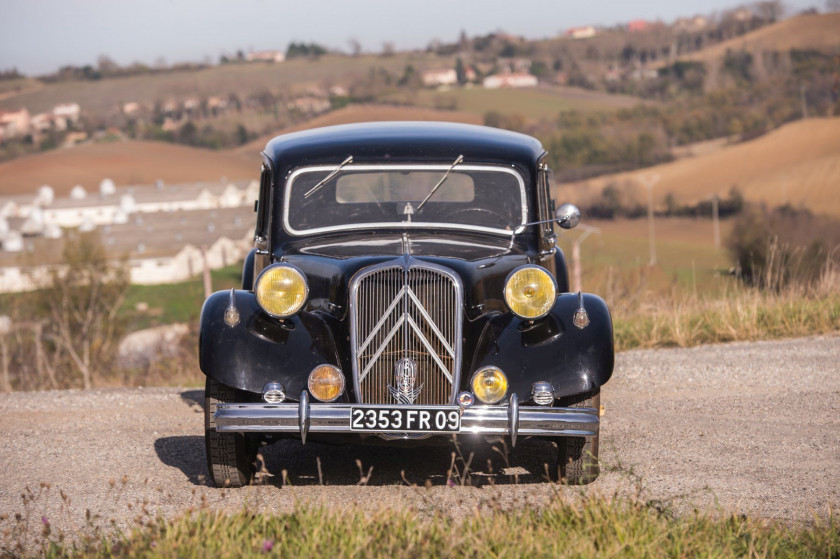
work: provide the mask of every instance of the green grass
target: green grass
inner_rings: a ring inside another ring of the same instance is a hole
[[[197,322],[204,299],[203,280],[199,277],[186,282],[156,285],[131,285],[121,312],[127,320],[129,330],[133,331],[164,324]],[[242,265],[239,263],[211,272],[213,292],[240,286]],[[148,310],[142,311],[137,308],[140,303],[148,305]]]
[[[575,504],[559,499],[545,509],[495,507],[492,511],[474,514],[460,521],[441,514],[419,519],[416,512],[383,510],[372,515],[361,512],[334,512],[324,508],[301,508],[290,514],[257,514],[247,510],[231,515],[205,510],[168,521],[158,517],[128,534],[84,540],[75,545],[59,542],[56,537],[45,537],[41,553],[47,557],[368,557],[670,557],[837,557],[840,552],[840,525],[835,517],[816,519],[810,527],[795,528],[741,516],[717,517],[697,513],[683,518],[674,517],[669,511],[640,502],[593,497]]]

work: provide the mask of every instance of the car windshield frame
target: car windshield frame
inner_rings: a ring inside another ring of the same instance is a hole
[[[511,224],[511,229],[498,228],[476,225],[434,222],[415,220],[423,214],[414,214],[411,221],[394,221],[363,223],[352,223],[300,230],[293,227],[289,221],[292,189],[295,179],[304,173],[327,172],[335,170],[336,165],[320,165],[300,167],[291,172],[284,183],[282,226],[286,233],[297,237],[344,231],[353,231],[373,229],[435,229],[468,231],[486,233],[508,237],[512,236],[516,226],[527,223],[529,207],[524,177],[515,167],[491,164],[466,164],[462,163],[452,172],[465,172],[470,171],[506,173],[514,177],[519,188],[521,214],[519,223]],[[424,163],[411,163],[397,164],[371,163],[355,164],[344,167],[342,172],[359,171],[426,171],[439,172],[442,177],[452,164]],[[474,189],[479,189],[481,184],[475,184]],[[447,188],[445,182],[440,189]]]

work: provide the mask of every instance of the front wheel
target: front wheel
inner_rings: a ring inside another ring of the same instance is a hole
[[[558,450],[557,473],[557,479],[569,485],[585,485],[596,480],[600,472],[598,456],[599,452],[599,433],[590,438],[578,437],[562,437],[557,440]],[[560,403],[563,407],[590,407],[600,410],[600,390],[596,389],[585,394],[577,396],[574,400]]]
[[[242,433],[217,432],[214,417],[218,403],[237,402],[238,390],[220,383],[208,377],[205,388],[205,441],[208,471],[211,479],[217,487],[230,487],[237,488],[250,484],[254,479],[257,446]]]

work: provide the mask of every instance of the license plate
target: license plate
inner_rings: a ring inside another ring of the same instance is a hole
[[[381,407],[351,407],[351,430],[355,431],[398,432],[421,432],[446,433],[459,432],[461,418],[459,409],[455,408],[442,409],[438,408],[406,407],[385,408]]]

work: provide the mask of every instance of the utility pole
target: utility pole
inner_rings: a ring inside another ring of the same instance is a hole
[[[207,254],[207,247],[202,245],[201,250],[202,255],[203,275],[203,283],[205,299],[207,299],[212,293],[212,282],[209,264]]]
[[[712,195],[712,214],[713,224],[714,242],[715,248],[720,248],[720,235],[719,212],[719,198],[717,194]]]
[[[808,118],[807,108],[806,91],[806,85],[802,84],[800,89],[801,97],[801,110],[803,120]]]
[[[650,255],[649,262],[649,266],[655,266],[657,262],[655,244],[654,218],[652,190],[655,184],[659,181],[660,177],[659,175],[654,173],[655,174],[644,175],[640,175],[639,179],[645,186],[648,190],[648,214],[649,236],[649,249]]]
[[[600,229],[597,227],[581,224],[576,228],[581,229],[585,232],[573,241],[572,252],[573,284],[572,290],[578,292],[582,291],[582,271],[580,253],[580,246],[585,239],[592,233],[600,234]]]

